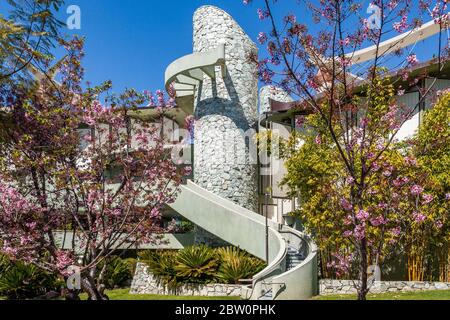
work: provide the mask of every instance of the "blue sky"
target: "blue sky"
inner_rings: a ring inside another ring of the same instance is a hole
[[[176,59],[192,52],[192,15],[199,6],[209,4],[217,6],[230,13],[251,37],[254,41],[260,31],[267,31],[267,26],[260,23],[256,13],[260,0],[255,0],[252,5],[244,6],[241,0],[134,0],[130,1],[116,0],[67,0],[63,9],[59,14],[60,19],[65,21],[68,16],[65,11],[69,5],[78,5],[81,9],[82,28],[74,32],[67,29],[62,31],[69,35],[78,34],[86,37],[84,66],[86,70],[86,80],[94,84],[98,84],[105,80],[113,80],[114,92],[120,92],[125,88],[135,88],[139,91],[148,90],[153,91],[164,86],[164,71],[169,64]],[[282,14],[293,12],[302,23],[313,26],[310,14],[301,11],[296,4],[296,0],[280,0],[274,8],[275,14],[281,18]],[[434,50],[420,44],[415,48],[421,56],[430,55]],[[360,0],[368,4],[370,0]],[[4,10],[0,7],[0,13]]]
[[[78,5],[82,12],[82,29],[76,32],[66,31],[70,34],[78,34],[86,36],[86,56],[84,63],[86,70],[86,79],[95,84],[110,78],[113,82],[115,91],[119,91],[126,87],[132,87],[141,91],[145,89],[154,90],[164,87],[164,72],[166,67],[177,58],[192,53],[192,17],[195,10],[201,5],[210,4],[218,6],[230,13],[242,26],[251,37],[255,40],[261,26],[256,15],[257,6],[244,6],[241,0],[177,0],[173,1],[139,0],[128,1],[112,0],[71,0],[70,4]]]

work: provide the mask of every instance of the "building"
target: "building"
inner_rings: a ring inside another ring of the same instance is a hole
[[[186,114],[194,115],[196,120],[193,149],[193,180],[182,186],[182,193],[170,209],[196,224],[195,242],[218,246],[223,241],[238,246],[256,256],[268,261],[269,266],[253,278],[246,298],[257,299],[298,299],[307,298],[317,293],[317,248],[308,236],[297,230],[302,227],[288,215],[299,205],[298,199],[291,199],[278,184],[285,172],[282,161],[273,157],[263,164],[253,151],[249,140],[255,132],[268,128],[276,129],[288,136],[295,128],[295,118],[302,113],[294,108],[295,102],[282,90],[271,87],[263,87],[258,94],[258,80],[256,74],[256,66],[246,62],[246,57],[257,54],[257,47],[229,14],[213,6],[203,6],[194,13],[194,53],[174,61],[166,70],[166,88],[176,91],[177,106]],[[397,97],[399,103],[415,107],[421,100],[419,87],[432,87],[433,91],[450,87],[449,64],[438,73],[435,60],[415,67],[411,74],[418,74],[426,69],[429,73],[429,78],[407,89],[404,95]],[[380,45],[381,50],[391,52],[439,32],[438,28],[432,21],[412,33],[400,35],[403,40],[395,44],[391,38]],[[419,126],[423,112],[430,107],[431,102],[425,98],[412,119],[403,125],[398,138],[403,139],[413,134]],[[371,47],[354,53],[352,59],[358,63],[370,60],[374,53]],[[258,113],[258,95],[260,109]]]

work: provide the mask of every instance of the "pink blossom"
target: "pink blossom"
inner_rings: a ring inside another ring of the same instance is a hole
[[[267,19],[265,18],[269,17],[269,12],[266,10],[262,10],[264,9],[259,8],[257,11],[259,19],[262,20]]]
[[[399,177],[399,178],[394,179],[393,184],[396,187],[400,187],[404,184],[403,179]]]
[[[413,185],[410,190],[412,195],[415,196],[417,196],[421,194],[424,190],[424,188],[419,185]]]
[[[379,170],[381,167],[378,162],[373,162],[372,165],[373,172],[374,170],[375,172]]]
[[[357,240],[361,240],[365,238],[366,236],[366,231],[365,224],[360,224],[362,225],[357,225],[354,230],[354,236]]]
[[[447,200],[450,200],[450,193],[447,193],[445,196],[446,201]]]
[[[399,33],[403,33],[406,29],[408,26],[407,21],[407,17],[408,16],[404,15],[401,20],[400,22],[396,22],[393,24],[393,28]]]
[[[340,44],[343,46],[348,46],[350,42],[350,38],[348,37],[344,38],[346,39],[340,40]]]
[[[295,24],[297,20],[296,21],[296,16],[292,14],[290,14],[286,16],[285,17],[284,19],[286,23],[288,23]]]
[[[400,227],[396,227],[392,229],[390,229],[390,232],[395,236],[399,236],[401,232],[401,228]]]
[[[330,262],[327,263],[327,267],[335,269],[338,276],[340,276],[349,272],[350,271],[351,261],[354,261],[353,256],[354,255],[341,252],[337,252],[339,253],[334,253],[332,254],[335,259]]]
[[[348,176],[346,179],[346,183],[349,185],[353,185],[355,181],[355,180],[352,176]]]
[[[410,73],[409,71],[406,71],[402,72],[401,76],[403,81],[407,81],[409,79]]]
[[[257,39],[260,44],[265,44],[267,42],[268,38],[266,33],[262,32],[261,31],[258,35]]]
[[[383,175],[386,177],[390,177],[392,174],[393,173],[389,170],[385,170],[384,172],[383,170]]]
[[[354,220],[352,216],[350,215],[347,216],[347,217],[343,219],[343,220],[344,225],[350,225],[355,222],[354,221]]]
[[[417,58],[416,54],[412,54],[408,56],[407,59],[408,64],[411,64],[409,65],[414,66],[418,64],[419,62]]]
[[[390,10],[394,10],[398,5],[398,0],[392,0],[387,4],[389,5],[387,5]]]
[[[356,218],[361,221],[364,221],[368,219],[369,217],[369,213],[367,211],[363,210],[359,210],[357,214],[356,213]]]
[[[437,229],[441,229],[443,226],[443,224],[441,220],[437,220],[435,223],[435,225]]]
[[[345,209],[343,210],[350,211],[354,208],[353,207],[352,205],[346,198],[342,198],[340,201],[340,205]]]
[[[305,117],[306,116],[298,116],[297,118],[296,116],[295,123],[296,121],[296,126],[297,128],[301,128],[304,124],[306,120]]]
[[[352,60],[351,58],[343,57],[338,57],[338,59],[337,59],[341,66],[346,67],[348,67],[352,65]]]
[[[315,139],[315,143],[318,145],[321,145],[322,143],[322,139],[320,135],[317,135]]]
[[[378,208],[383,209],[383,210],[387,208],[389,206],[384,202],[382,202],[378,204]]]
[[[72,257],[71,256],[70,252],[62,250],[58,250],[56,254],[56,266],[59,271],[63,271],[68,267],[74,263],[74,261]]]
[[[434,196],[429,194],[424,194],[422,195],[423,199],[423,204],[427,204],[431,203],[434,199]]]
[[[414,157],[410,156],[406,156],[404,159],[407,165],[411,166],[415,166],[417,165],[417,161]]]
[[[363,127],[367,127],[367,125],[368,125],[370,121],[368,117],[364,117],[361,121],[361,126]]]
[[[344,232],[343,235],[345,237],[351,237],[353,235],[353,231],[348,230]]]
[[[418,223],[420,223],[426,220],[427,217],[423,214],[419,212],[414,212],[413,215],[413,219]]]
[[[388,222],[384,217],[380,215],[380,216],[377,217],[370,220],[371,224],[376,227],[377,226],[383,225],[387,223]]]

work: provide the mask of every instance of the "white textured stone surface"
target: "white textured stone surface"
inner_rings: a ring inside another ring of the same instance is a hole
[[[270,99],[281,102],[293,102],[294,100],[286,91],[281,88],[274,86],[265,86],[260,89],[260,113],[263,113],[271,111],[269,100]]]
[[[194,13],[194,52],[206,52],[216,48],[220,43],[225,43],[226,66],[227,72],[225,78],[222,79],[220,70],[216,70],[216,80],[212,80],[205,75],[204,80],[196,95],[195,116],[197,120],[195,128],[194,171],[194,179],[197,184],[218,195],[231,200],[244,207],[254,211],[258,211],[257,182],[257,161],[249,156],[245,141],[244,132],[252,131],[256,134],[257,120],[257,103],[258,85],[257,68],[255,64],[248,61],[248,57],[252,54],[257,54],[257,47],[244,32],[231,16],[222,10],[212,6],[202,6]]]
[[[182,296],[241,296],[242,286],[238,285],[220,284],[194,285],[187,284],[181,287],[175,292],[168,290],[158,283],[154,277],[149,271],[147,265],[143,263],[138,263],[132,283],[130,293],[133,294],[150,294],[167,295],[174,294]]]
[[[374,283],[370,289],[370,293],[400,292],[424,291],[427,290],[450,290],[450,283],[434,282],[419,282],[397,281],[380,281]],[[349,280],[320,280],[320,295],[341,294],[354,294],[356,291],[354,284],[357,281]]]

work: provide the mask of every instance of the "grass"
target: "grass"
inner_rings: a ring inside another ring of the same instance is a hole
[[[128,289],[117,289],[113,290],[107,290],[106,293],[111,300],[240,300],[240,297],[213,297],[191,296],[180,296],[170,295],[166,296],[162,295],[142,294],[143,295],[130,294]],[[87,294],[81,294],[80,297],[83,300],[87,300]]]
[[[217,297],[195,296],[183,296],[167,295],[169,296],[162,295],[144,294],[140,295],[130,294],[129,292],[129,288],[124,289],[106,290],[106,294],[107,294],[110,300],[240,300],[240,297],[232,297],[234,296],[226,297],[228,296],[222,297]],[[81,300],[87,300],[88,296],[84,292],[80,296]],[[7,300],[6,297],[0,296],[0,300]],[[58,298],[54,300],[63,300],[63,298]]]
[[[437,290],[435,291],[431,291],[409,292],[399,293],[393,292],[378,294],[371,294],[367,295],[367,300],[450,300],[450,290]],[[356,300],[357,296],[350,294],[344,295],[326,295],[314,297],[313,300]]]
[[[117,289],[115,290],[107,290],[106,292],[110,299],[111,300],[239,300],[239,297],[212,297],[190,296],[179,296],[169,295],[169,296],[145,294],[141,295],[135,295],[129,294],[129,289]],[[441,291],[424,291],[418,292],[396,293],[370,294],[367,296],[368,300],[450,300],[450,290],[443,290]],[[348,294],[344,295],[332,295],[316,296],[311,300],[356,300],[356,295]],[[81,294],[80,296],[82,300],[87,300],[87,294]],[[5,300],[5,297],[0,297],[0,300]]]

